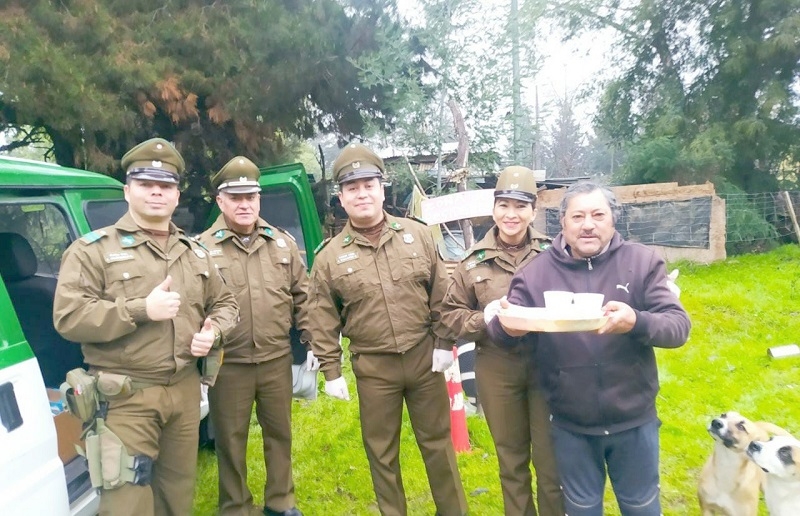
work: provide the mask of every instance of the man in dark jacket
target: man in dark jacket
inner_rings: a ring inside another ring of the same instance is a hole
[[[660,514],[658,458],[658,419],[654,400],[659,388],[654,347],[677,348],[687,341],[691,323],[677,297],[668,287],[664,261],[651,249],[643,245],[624,241],[614,228],[619,207],[612,191],[590,182],[572,184],[565,194],[560,207],[561,232],[555,239],[552,247],[518,272],[512,280],[505,308],[510,304],[532,307],[544,306],[543,291],[554,290],[603,293],[605,297],[604,311],[609,321],[597,332],[527,333],[504,327],[496,317],[487,329],[494,342],[511,345],[523,340],[535,346],[541,379],[551,412],[553,440],[567,514],[585,516],[602,515],[604,485],[608,471],[622,515],[656,516]]]

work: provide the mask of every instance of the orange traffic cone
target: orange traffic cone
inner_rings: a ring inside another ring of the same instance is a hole
[[[444,372],[447,385],[450,401],[451,438],[456,452],[470,451],[470,445],[466,421],[466,413],[464,401],[464,393],[461,384],[461,379],[458,358],[457,348],[453,346],[454,363]]]

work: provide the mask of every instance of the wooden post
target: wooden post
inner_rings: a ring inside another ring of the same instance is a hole
[[[796,237],[800,244],[800,228],[788,191],[784,191],[783,195],[794,229]]]

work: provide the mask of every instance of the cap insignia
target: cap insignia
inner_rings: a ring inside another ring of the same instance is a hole
[[[152,162],[152,166],[156,168],[158,168],[162,167],[162,162],[158,160],[153,160]]]
[[[247,182],[248,180],[248,178],[244,176],[241,176],[239,179],[240,182]]]
[[[352,166],[353,169],[357,169],[361,167],[361,166],[360,162],[356,161],[357,162],[353,162],[351,166]]]
[[[519,184],[510,184],[509,187],[511,189],[517,189],[519,188]]]
[[[156,149],[161,150],[163,147],[164,146],[160,143],[157,143],[156,145]]]

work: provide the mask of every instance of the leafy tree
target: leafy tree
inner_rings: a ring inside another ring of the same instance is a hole
[[[596,122],[614,144],[624,146],[629,157],[622,179],[627,182],[673,180],[690,183],[721,177],[748,192],[775,188],[780,164],[788,159],[796,160],[800,125],[798,121],[800,66],[800,0],[667,0],[660,2],[640,0],[622,5],[618,0],[569,0],[553,3],[551,14],[575,34],[592,29],[613,28],[619,37],[613,66],[621,73],[605,86]]]
[[[549,137],[545,150],[545,161],[548,178],[559,178],[583,176],[587,175],[586,164],[586,139],[575,117],[571,99],[566,97],[558,101],[558,115],[549,132]]]
[[[119,157],[136,142],[158,135],[174,142],[187,160],[188,189],[183,195],[200,199],[208,176],[234,155],[245,154],[260,163],[274,162],[283,152],[288,134],[306,137],[317,131],[335,132],[343,137],[364,132],[365,118],[380,126],[389,119],[392,90],[385,85],[363,85],[350,59],[375,50],[381,43],[376,34],[397,26],[394,1],[354,1],[346,5],[334,0],[201,1],[197,0],[61,0],[9,0],[0,6],[0,62],[4,71],[0,79],[0,130],[17,129],[28,126],[49,136],[57,163],[119,175]]]

